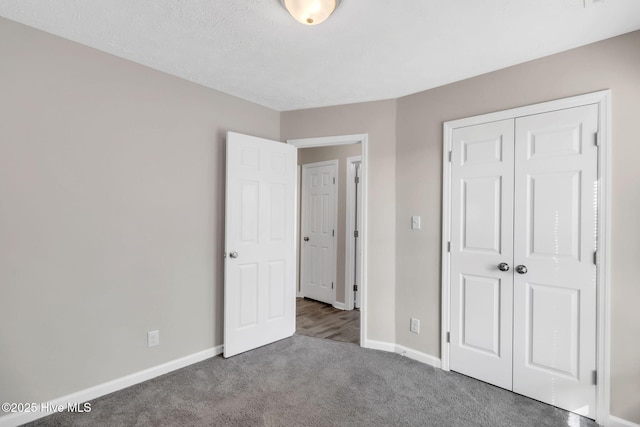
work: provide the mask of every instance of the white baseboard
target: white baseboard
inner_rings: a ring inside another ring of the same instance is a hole
[[[61,406],[66,409],[69,404],[82,403],[148,380],[207,359],[222,353],[223,345],[218,346],[196,353],[150,368],[64,396],[45,403],[39,404],[35,412],[30,412],[14,413],[0,417],[0,427],[13,427],[30,422],[54,413],[46,410],[46,408],[56,408]],[[40,411],[40,407],[44,407],[45,411]]]
[[[640,424],[637,424],[633,422],[610,415],[608,418],[608,422],[606,424],[607,427],[640,427]]]
[[[395,352],[395,344],[380,341],[372,340],[365,340],[361,347],[363,347],[378,350],[389,352]]]
[[[366,340],[363,347],[384,351],[393,352],[417,361],[437,368],[441,368],[441,361],[439,358],[396,344],[372,340]]]
[[[345,303],[338,302],[334,302],[333,307],[340,310],[346,310],[346,306]]]
[[[441,359],[430,355],[425,353],[420,352],[397,344],[395,352],[411,359],[434,367],[440,369],[441,367]]]

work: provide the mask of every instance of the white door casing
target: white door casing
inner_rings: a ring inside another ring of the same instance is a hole
[[[331,304],[335,303],[336,262],[337,218],[337,160],[302,165],[302,170],[301,249],[301,270],[302,281],[301,292],[305,297]]]
[[[295,327],[295,314],[296,260],[295,247],[296,225],[296,148],[279,142],[228,132],[226,155],[225,255],[224,306],[224,358],[294,335]]]
[[[456,155],[454,149],[453,162],[449,162],[450,150],[455,147],[455,136],[460,130],[484,123],[514,120],[516,140],[524,141],[525,148],[515,151],[515,233],[513,261],[509,271],[514,277],[514,298],[513,387],[515,391],[588,416],[603,424],[609,417],[609,276],[609,174],[610,90],[444,123],[443,189],[442,368],[454,369],[454,313],[457,303],[454,298],[456,282],[455,272],[456,210]],[[519,264],[528,267],[524,275],[513,271]],[[596,370],[598,382],[594,387],[593,381]],[[446,338],[451,331],[451,344]],[[447,252],[451,240],[452,252]]]
[[[362,207],[362,156],[354,156],[346,158],[346,174],[347,178],[346,205],[346,217],[345,221],[346,227],[345,250],[346,257],[345,262],[345,305],[347,310],[361,307],[361,299],[360,301],[362,282],[361,255],[360,257],[362,236],[362,216],[363,212]],[[353,285],[357,285],[357,290],[353,290]]]
[[[516,144],[520,144],[515,155],[515,198],[514,269],[524,265],[527,273],[514,272],[514,330],[519,332],[514,339],[513,391],[589,417],[595,418],[595,386],[592,375],[596,370],[596,269],[594,255],[596,249],[597,213],[597,159],[598,105],[589,105],[581,107],[516,118]]]
[[[507,389],[512,389],[512,332],[511,327],[513,288],[513,277],[510,271],[500,271],[498,267],[501,262],[511,265],[513,238],[513,119],[455,129],[452,135],[452,157],[451,222],[456,225],[451,229],[451,337],[450,369],[457,371]]]

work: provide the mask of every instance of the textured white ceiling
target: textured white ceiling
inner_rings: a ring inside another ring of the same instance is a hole
[[[343,0],[331,18],[319,26],[304,26],[295,21],[276,0],[0,0],[0,15],[57,35],[280,111],[399,97],[635,30],[640,29],[640,0]]]

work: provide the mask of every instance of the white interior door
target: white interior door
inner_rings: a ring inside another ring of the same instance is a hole
[[[516,119],[515,191],[514,298],[514,348],[513,387],[514,391],[591,418],[595,418],[596,320],[596,266],[594,261],[597,225],[597,157],[598,105],[591,105]]]
[[[224,358],[294,335],[295,327],[296,256],[295,251],[296,213],[296,148],[283,143],[230,132],[227,135],[225,242],[224,326]]]
[[[597,231],[597,159],[598,105],[590,105],[455,129],[452,133],[450,289],[450,368],[460,372],[570,411],[595,418],[596,321],[596,268],[594,260]]]
[[[500,263],[511,266],[513,249],[513,164],[514,128],[513,119],[492,123],[455,129],[452,136],[451,199],[451,235],[450,262],[451,292],[450,369],[507,389],[512,388],[512,303],[513,277],[510,271],[500,271]]]
[[[331,304],[335,304],[336,250],[337,191],[336,189],[337,161],[331,161],[303,165],[302,172],[302,275],[302,282],[301,291],[305,297]]]

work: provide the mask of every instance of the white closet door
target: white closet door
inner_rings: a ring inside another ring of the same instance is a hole
[[[595,414],[595,387],[592,376],[596,368],[596,268],[594,262],[597,225],[597,153],[596,138],[598,119],[597,104],[524,117],[516,119],[515,184],[514,299],[514,336],[513,391],[592,418]]]
[[[513,279],[512,270],[502,271],[498,268],[501,263],[511,267],[513,248],[513,176],[514,120],[507,120],[492,123],[455,129],[453,133],[451,179],[451,249],[450,260],[451,294],[450,369],[508,389],[512,389],[512,323]]]

